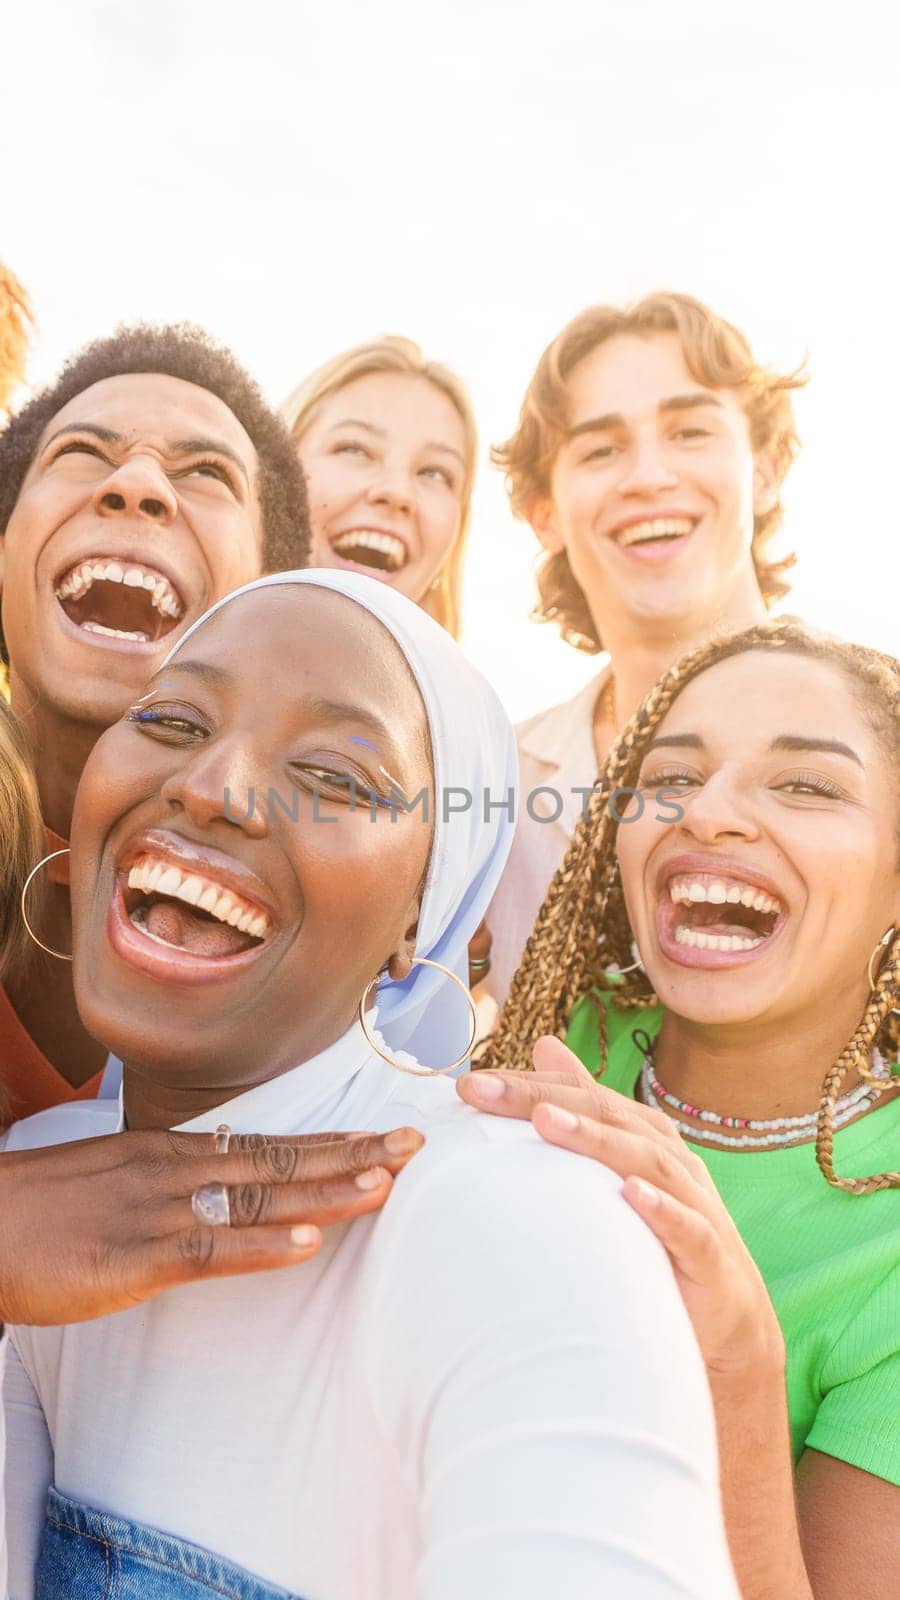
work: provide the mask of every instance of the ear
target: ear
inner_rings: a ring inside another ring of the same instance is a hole
[[[774,461],[764,452],[756,456],[754,464],[753,481],[753,508],[755,516],[761,516],[771,511],[777,503],[780,484]]]
[[[404,981],[412,970],[412,960],[415,950],[420,904],[418,897],[411,903],[406,915],[407,926],[404,935],[397,948],[388,959],[387,966],[388,975],[394,981]]]
[[[557,522],[555,504],[550,496],[541,496],[533,501],[527,508],[527,519],[545,551],[550,554],[559,554],[565,549],[565,543]]]

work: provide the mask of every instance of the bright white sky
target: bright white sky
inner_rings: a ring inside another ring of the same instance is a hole
[[[473,390],[484,446],[508,434],[537,356],[566,319],[587,304],[671,286],[695,293],[744,328],[761,358],[790,367],[808,354],[812,383],[797,403],[805,449],[788,482],[786,535],[802,557],[790,609],[842,632],[896,652],[900,519],[892,488],[900,434],[897,197],[899,19],[893,0],[763,0],[722,6],[721,0],[440,0],[108,0],[35,0],[3,18],[1,252],[31,290],[41,326],[30,377],[47,379],[68,351],[124,319],[195,319],[226,340],[277,401],[312,367],[346,345],[386,330],[407,333],[460,371]],[[517,717],[571,693],[598,666],[531,622],[533,535],[510,518],[498,476],[484,464],[477,493],[467,601],[467,647]]]

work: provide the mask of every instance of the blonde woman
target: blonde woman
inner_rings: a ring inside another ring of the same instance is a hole
[[[387,336],[342,352],[306,378],[287,399],[282,410],[307,476],[313,542],[312,565],[362,573],[390,585],[413,600],[457,639],[461,630],[461,587],[477,451],[476,421],[464,386],[450,369],[427,360],[413,340]]]

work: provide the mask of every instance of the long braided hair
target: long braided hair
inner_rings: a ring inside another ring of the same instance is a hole
[[[633,963],[633,939],[620,880],[616,844],[620,815],[617,796],[636,785],[645,752],[658,726],[688,683],[718,662],[754,650],[782,650],[831,663],[845,674],[890,756],[893,770],[900,768],[900,662],[884,654],[810,633],[793,623],[770,622],[720,641],[704,644],[674,664],[650,691],[611,749],[565,855],[540,908],[495,1031],[477,1063],[478,1067],[528,1070],[533,1043],[545,1033],[564,1038],[574,1006],[583,996],[593,1000],[597,1014],[601,1060],[605,1068],[607,1053],[606,1002],[617,1008],[648,1008],[659,1004],[643,969],[619,975]],[[871,1052],[875,1047],[889,1060],[896,1059],[900,1037],[900,929],[885,948],[859,1025],[825,1077],[819,1110],[815,1157],[831,1185],[858,1195],[900,1185],[900,1172],[855,1179],[838,1176],[833,1165],[834,1109],[843,1082],[852,1070],[878,1090],[892,1085],[872,1075]]]

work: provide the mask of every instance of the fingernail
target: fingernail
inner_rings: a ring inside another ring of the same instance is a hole
[[[476,1071],[471,1076],[470,1080],[472,1089],[477,1098],[487,1101],[497,1101],[505,1094],[505,1083],[501,1078],[489,1076]]]
[[[376,1167],[367,1170],[356,1176],[355,1181],[356,1186],[365,1191],[370,1191],[384,1185],[390,1175],[382,1168]]]
[[[569,1110],[545,1103],[541,1112],[554,1128],[561,1132],[573,1132],[579,1127],[579,1117]]]
[[[300,1248],[308,1248],[318,1242],[319,1232],[315,1226],[307,1225],[298,1225],[290,1229],[291,1241]]]
[[[421,1136],[412,1129],[404,1128],[389,1132],[384,1140],[385,1149],[392,1156],[400,1156],[412,1153],[419,1148],[422,1141]]]
[[[650,1208],[656,1205],[659,1199],[658,1191],[654,1187],[637,1177],[630,1177],[626,1182],[630,1195],[646,1208]]]

